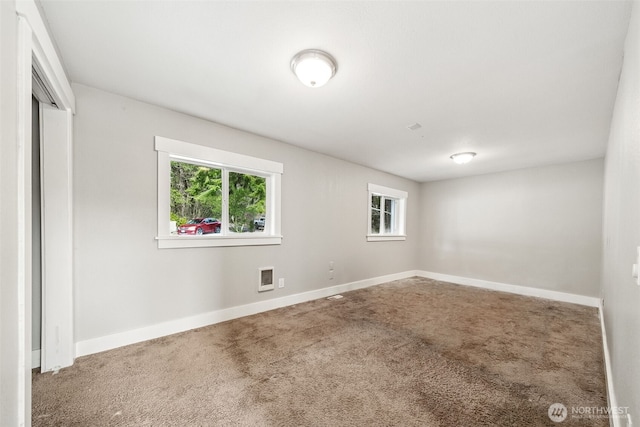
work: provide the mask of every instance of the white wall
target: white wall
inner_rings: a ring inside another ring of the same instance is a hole
[[[26,246],[20,243],[21,235],[17,224],[22,220],[18,206],[20,161],[18,146],[18,59],[17,55],[18,39],[18,32],[15,1],[0,1],[0,83],[0,426],[14,426],[29,420],[31,411],[30,404],[30,366],[25,366],[25,341],[30,345],[30,326],[24,317],[27,307],[20,307],[21,297],[28,293],[21,278],[26,274],[25,264],[29,261],[17,255]],[[22,159],[24,168],[28,159]]]
[[[18,297],[18,284],[19,266],[17,253],[19,249],[17,224],[18,220],[18,211],[17,207],[18,187],[17,112],[17,39],[16,10],[14,1],[0,1],[0,77],[0,264],[0,426],[17,426],[20,419],[24,419],[24,414],[20,414],[21,404],[26,398],[24,391],[20,389],[19,377],[25,373],[20,369],[20,337]]]
[[[414,269],[417,261],[419,187],[417,183],[258,136],[84,86],[74,85],[77,107],[74,125],[75,273],[76,341],[82,341],[221,309],[350,282]],[[158,249],[155,239],[157,211],[157,155],[154,149],[154,135],[163,136],[284,163],[282,183],[283,244],[279,246],[226,248]],[[404,242],[366,242],[367,186],[369,182],[408,191],[408,239]],[[276,278],[286,278],[286,288],[257,294],[257,273],[260,266],[274,266]],[[330,260],[335,262],[335,280],[329,281],[328,274]]]
[[[613,378],[619,406],[628,406],[634,418],[634,425],[640,423],[640,344],[640,287],[635,284],[631,276],[631,267],[636,258],[636,249],[640,244],[640,31],[640,4],[636,1],[633,5],[631,21],[625,47],[624,61],[612,123],[605,165],[603,280],[605,324],[612,361]]]
[[[590,296],[599,296],[601,241],[603,160],[597,160],[534,168],[422,184],[420,217],[421,231],[419,268],[431,272]]]

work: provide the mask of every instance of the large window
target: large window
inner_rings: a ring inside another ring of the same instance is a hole
[[[369,183],[368,188],[369,211],[367,241],[374,241],[397,240],[406,240],[405,224],[406,220],[406,203],[408,195],[406,192],[385,187]]]
[[[158,244],[160,248],[253,245],[281,244],[280,225],[280,185],[283,166],[279,163],[161,137],[156,137],[156,150],[158,154]]]

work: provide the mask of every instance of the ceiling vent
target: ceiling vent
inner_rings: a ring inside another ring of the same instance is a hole
[[[410,130],[414,131],[420,129],[422,127],[419,123],[415,122],[417,123],[412,124],[406,127]]]

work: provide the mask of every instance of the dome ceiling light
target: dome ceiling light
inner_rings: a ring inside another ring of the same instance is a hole
[[[450,157],[455,163],[460,164],[465,164],[469,162],[476,156],[476,152],[463,152],[461,153],[457,153],[450,156]]]
[[[334,58],[324,51],[313,49],[307,49],[296,54],[291,61],[291,68],[293,72],[304,85],[309,87],[316,88],[324,85],[335,75],[337,68],[336,62]]]

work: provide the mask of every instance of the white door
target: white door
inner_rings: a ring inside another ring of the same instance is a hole
[[[41,220],[42,234],[42,337],[41,368],[42,372],[53,371],[72,365],[74,357],[73,317],[72,220],[72,167],[71,130],[71,114],[67,111],[41,104],[41,148],[42,216]]]

